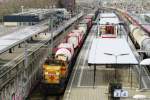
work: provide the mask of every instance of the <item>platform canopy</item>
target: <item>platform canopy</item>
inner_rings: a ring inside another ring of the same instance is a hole
[[[105,24],[104,25],[108,23],[111,24],[119,24],[120,22],[118,18],[102,18],[100,21],[100,25],[103,24],[101,25]]]
[[[99,21],[100,25],[103,24],[101,25],[105,24],[104,25],[108,23],[111,24],[119,24],[120,21],[119,20],[116,14],[114,13],[101,13],[100,16],[100,23]]]
[[[126,40],[127,39],[121,38],[123,39],[111,38],[106,39],[108,38],[101,39],[99,38],[95,38],[93,41],[89,55],[88,62],[89,65],[98,65],[115,64],[119,64],[134,65],[138,64],[138,62],[133,53]]]
[[[10,34],[0,37],[0,53],[2,53],[19,44],[20,43],[21,43],[26,40],[33,36],[34,35],[38,34],[38,33],[42,32],[48,28],[46,25],[41,26],[39,25],[35,26],[30,26],[23,29],[21,29],[17,31],[13,32]]]
[[[100,18],[111,18],[116,17],[118,16],[114,13],[101,13],[100,16]]]

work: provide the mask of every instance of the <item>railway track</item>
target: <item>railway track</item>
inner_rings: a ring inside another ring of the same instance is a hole
[[[38,89],[37,87],[29,98],[26,99],[29,100],[63,100],[61,98],[63,97],[59,96],[52,96],[46,95],[42,93],[41,92],[40,86]],[[38,85],[39,85],[39,84],[38,83]]]
[[[62,98],[58,96],[49,96],[47,97],[42,97],[44,98],[40,97],[36,97],[29,100],[63,100],[59,98]]]

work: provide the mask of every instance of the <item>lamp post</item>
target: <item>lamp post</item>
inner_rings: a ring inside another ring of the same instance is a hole
[[[120,39],[122,34],[123,36],[122,31],[122,26],[124,26],[124,22],[123,21],[118,23],[119,27],[119,31]]]
[[[98,29],[97,33],[97,37],[101,36],[100,35],[100,31],[99,27],[100,29],[99,21],[98,19],[97,24],[97,29],[98,27],[97,31]]]
[[[110,53],[103,53],[106,55],[115,56],[116,62],[117,65],[117,58],[118,56],[122,56],[129,55],[129,53],[116,54]]]
[[[98,14],[98,19],[96,23],[97,25],[97,36],[98,38],[101,34],[100,31],[100,16]]]
[[[52,55],[53,47],[53,30],[52,32],[53,25],[53,18],[50,18],[49,21],[49,26],[48,30],[50,34],[51,32],[51,40],[49,42],[49,48],[52,48],[49,50],[51,50],[49,55]]]
[[[24,10],[24,6],[21,6],[21,11],[23,15]]]
[[[129,53],[116,54],[110,53],[104,53],[105,55],[114,56],[115,58],[115,62],[117,65],[117,58],[118,56],[122,56],[129,55]],[[115,69],[115,80],[116,78],[116,67]]]

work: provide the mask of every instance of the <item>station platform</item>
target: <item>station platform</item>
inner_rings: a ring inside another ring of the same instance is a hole
[[[64,95],[63,98],[63,100],[110,100],[108,90],[109,92],[108,86],[109,88],[109,83],[113,81],[115,76],[115,69],[113,68],[109,68],[109,66],[102,65],[97,67],[96,74],[96,79],[94,87],[93,85],[93,81],[94,71],[93,67],[89,67],[88,64],[88,58],[90,50],[92,43],[93,38],[94,40],[95,34],[91,32],[87,38],[79,55],[75,65],[74,68],[73,72],[70,79]],[[139,99],[142,100],[150,100],[150,91],[148,90],[142,91],[142,93],[139,89],[139,78],[137,73],[134,67],[130,68],[127,68],[124,67],[116,69],[116,73],[117,77],[116,78],[117,82],[122,84],[122,89],[128,91],[128,97],[120,98],[120,100],[137,100],[133,98],[136,95],[142,95],[146,96],[146,99]],[[95,28],[97,27],[95,26],[94,26]]]

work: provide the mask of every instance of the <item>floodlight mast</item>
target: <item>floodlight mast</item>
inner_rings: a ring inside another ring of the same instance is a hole
[[[129,55],[129,53],[116,54],[110,53],[104,53],[105,55],[114,56],[115,58],[115,63],[117,66],[117,58],[118,56],[122,56]],[[116,73],[116,67],[115,69],[115,81],[117,76]]]

